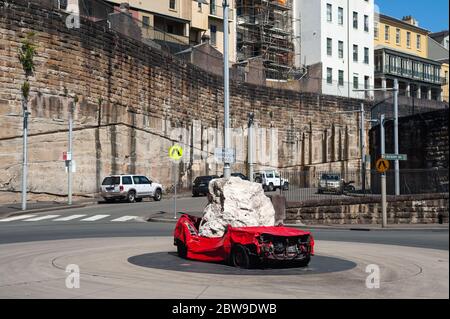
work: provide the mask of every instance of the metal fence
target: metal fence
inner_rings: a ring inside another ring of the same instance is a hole
[[[300,201],[338,199],[347,197],[362,196],[377,196],[381,195],[380,181],[380,173],[374,170],[368,170],[364,177],[359,171],[353,170],[347,171],[281,171],[280,175],[282,179],[287,180],[289,186],[288,189],[280,189],[274,190],[285,196],[287,201]],[[437,169],[400,169],[400,194],[405,195],[448,192],[448,168],[441,168]],[[387,195],[395,195],[395,174],[393,170],[390,170],[386,173],[387,177]],[[339,178],[339,186],[334,186],[334,179],[322,179],[327,175],[337,175]]]

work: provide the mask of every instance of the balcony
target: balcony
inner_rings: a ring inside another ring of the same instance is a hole
[[[223,19],[223,8],[224,7],[212,4],[211,4],[209,6],[210,8],[209,12],[209,16],[211,16],[215,18]],[[234,11],[233,9],[229,9],[229,21],[233,21],[234,17]]]

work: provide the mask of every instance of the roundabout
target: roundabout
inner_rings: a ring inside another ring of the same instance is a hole
[[[390,245],[342,242],[318,240],[316,254],[307,268],[238,269],[222,264],[205,263],[182,259],[177,256],[172,237],[118,237],[26,242],[0,245],[0,298],[242,298],[448,298],[448,251]],[[78,265],[80,272],[80,288],[66,288],[67,273],[65,268],[70,265]],[[377,265],[379,269],[379,288],[371,289],[365,284],[370,273],[368,265]]]

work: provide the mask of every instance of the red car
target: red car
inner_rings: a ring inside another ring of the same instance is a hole
[[[302,267],[307,266],[310,261],[311,256],[314,255],[314,239],[310,232],[282,226],[236,227],[228,226],[223,236],[211,238],[203,237],[198,234],[198,230],[202,219],[201,218],[185,214],[180,217],[177,223],[174,232],[174,244],[177,248],[178,255],[183,258],[209,262],[226,262],[236,267],[243,268],[252,268],[260,263],[274,261],[287,262]]]

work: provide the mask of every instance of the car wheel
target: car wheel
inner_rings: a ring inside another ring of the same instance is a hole
[[[136,196],[135,191],[130,191],[129,193],[128,191],[127,197],[127,201],[130,203],[134,203],[136,200]]]
[[[197,192],[193,192],[193,197],[198,197],[199,195],[199,193]]]
[[[263,186],[264,193],[265,192],[269,191],[268,190],[268,186],[264,185]]]
[[[283,185],[283,190],[289,190],[289,183],[285,182]]]
[[[273,183],[270,183],[268,189],[270,192],[274,191],[275,188],[274,187]]]
[[[136,198],[136,200],[135,198],[136,202],[142,202],[143,198]]]
[[[157,189],[154,196],[154,200],[156,201],[160,201],[162,197],[162,194],[160,189]]]
[[[187,248],[185,244],[181,242],[178,242],[177,245],[177,253],[180,258],[182,258],[186,259],[187,257]]]
[[[318,192],[318,194],[323,194],[323,191],[319,189]]]
[[[251,259],[248,252],[248,249],[242,245],[237,244],[233,248],[231,254],[231,264],[235,267],[239,268],[248,269],[252,267],[252,264]]]

